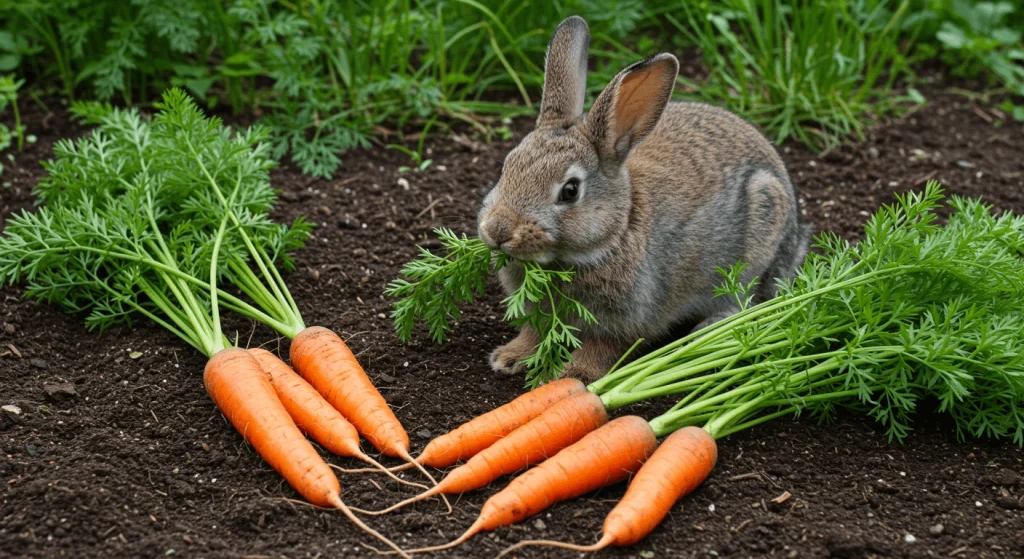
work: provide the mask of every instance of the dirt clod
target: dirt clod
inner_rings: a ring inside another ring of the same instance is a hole
[[[64,402],[77,399],[79,395],[75,389],[74,385],[70,383],[44,383],[43,389],[46,395],[51,401],[58,402]]]

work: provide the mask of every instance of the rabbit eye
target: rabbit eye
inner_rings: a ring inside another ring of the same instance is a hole
[[[580,191],[580,181],[576,178],[572,178],[564,184],[559,193],[558,201],[561,203],[571,203],[577,201]]]

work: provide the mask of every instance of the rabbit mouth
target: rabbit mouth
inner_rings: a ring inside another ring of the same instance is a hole
[[[555,253],[550,251],[541,251],[525,252],[513,249],[509,249],[503,248],[502,251],[516,260],[523,261],[535,262],[539,264],[546,264],[552,262],[555,258]]]

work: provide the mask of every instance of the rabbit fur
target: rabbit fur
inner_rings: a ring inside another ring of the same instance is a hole
[[[593,380],[603,375],[638,338],[658,339],[682,322],[706,326],[739,310],[732,298],[713,298],[713,289],[723,282],[715,267],[727,267],[741,261],[749,264],[740,279],[758,278],[755,302],[774,296],[777,279],[791,278],[805,257],[810,236],[799,218],[795,189],[776,150],[753,125],[725,110],[701,103],[669,102],[680,64],[672,54],[661,53],[631,65],[615,76],[584,116],[589,31],[584,19],[572,16],[557,26],[548,48],[541,105],[535,128],[507,155],[499,180],[485,197],[477,220],[480,239],[515,258],[498,274],[505,291],[511,292],[523,281],[522,259],[575,270],[575,278],[562,290],[585,305],[597,318],[597,325],[578,324],[581,343],[562,375]],[[490,365],[499,372],[522,372],[521,361],[533,353],[540,339],[527,325],[515,339],[493,351]]]

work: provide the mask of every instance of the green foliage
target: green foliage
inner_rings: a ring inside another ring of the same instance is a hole
[[[541,68],[546,42],[554,26],[569,12],[592,17],[595,27],[596,88],[601,86],[621,67],[639,57],[620,43],[644,19],[643,4],[637,0],[572,1],[559,3],[504,0],[392,0],[377,2],[234,0],[219,2],[156,0],[98,1],[64,0],[57,2],[0,0],[0,17],[8,23],[0,36],[0,64],[13,65],[38,78],[58,75],[68,98],[84,88],[102,101],[119,95],[126,104],[144,100],[151,91],[171,85],[181,86],[211,105],[226,99],[236,111],[251,110],[265,113],[275,157],[289,154],[305,173],[328,178],[336,171],[346,150],[365,146],[378,125],[418,126],[440,115],[470,122],[483,131],[487,116],[529,113],[543,78]],[[481,100],[484,95],[503,90],[514,91],[521,106]]]
[[[17,79],[13,76],[0,76],[0,114],[1,116],[9,105],[12,109],[14,124],[14,129],[12,130],[4,124],[0,122],[0,153],[10,147],[16,139],[18,150],[22,149],[25,141],[25,128],[21,122],[18,104],[18,92],[25,81]],[[4,168],[0,162],[0,176]]]
[[[262,306],[261,293],[246,273],[256,245],[269,263],[289,267],[288,253],[308,238],[309,226],[301,220],[291,227],[272,223],[266,215],[276,198],[269,184],[269,169],[273,167],[265,129],[257,127],[233,133],[216,119],[207,118],[181,90],[170,90],[157,105],[159,112],[152,120],[143,119],[136,109],[124,110],[96,103],[77,103],[72,112],[97,128],[89,135],[76,140],[62,140],[54,146],[54,159],[43,164],[49,175],[36,187],[42,206],[37,212],[25,212],[10,219],[0,239],[0,280],[11,283],[26,279],[28,296],[60,305],[69,312],[85,312],[88,327],[102,329],[130,321],[136,313],[151,318],[208,355],[224,345],[213,296],[221,297],[223,305],[286,332],[294,332],[275,309],[264,311],[214,287],[224,279],[232,281]]]
[[[853,245],[833,235],[822,235],[793,282],[781,285],[780,295],[660,349],[618,370],[593,385],[613,407],[664,394],[686,395],[672,410],[651,423],[663,433],[687,424],[699,424],[720,437],[778,416],[805,412],[827,417],[837,406],[864,412],[882,424],[891,439],[902,440],[912,428],[912,416],[922,403],[936,402],[937,411],[951,415],[961,436],[1010,438],[1024,447],[1024,294],[1024,216],[997,214],[978,200],[954,198],[947,204],[952,213],[946,226],[939,225],[936,213],[943,199],[941,187],[932,181],[922,193],[902,196],[895,205],[882,207],[865,225],[865,240]],[[736,267],[728,273],[735,293],[741,291]]]
[[[984,74],[995,80],[1015,95],[1024,95],[1024,43],[1021,38],[1024,27],[1024,14],[1019,5],[1006,1],[997,2],[962,0],[942,0],[930,2],[907,20],[906,27],[931,40],[942,52],[942,59],[952,70],[954,74],[971,77]]]
[[[421,246],[418,258],[407,263],[400,273],[408,279],[398,278],[389,283],[385,294],[390,297],[398,298],[394,305],[392,316],[397,334],[402,341],[410,341],[417,320],[422,320],[426,323],[430,336],[436,344],[446,341],[451,330],[450,320],[459,320],[461,316],[458,304],[472,301],[484,292],[487,277],[506,263],[506,258],[500,255],[495,257],[491,249],[478,239],[470,239],[464,234],[460,237],[450,230],[442,228],[435,231],[447,255],[436,255]]]
[[[710,75],[699,84],[688,84],[698,96],[712,103],[720,104],[757,123],[779,143],[793,136],[816,149],[828,149],[850,136],[862,137],[865,124],[876,116],[898,107],[889,92],[893,83],[906,69],[906,62],[897,37],[908,0],[834,0],[826,2],[807,0],[731,0],[719,3],[694,3],[683,0],[662,15],[682,35],[701,50]]]
[[[105,100],[119,94],[127,104],[142,98],[152,89],[165,87],[173,80],[189,73],[187,68],[195,58],[206,64],[215,46],[223,49],[230,41],[216,32],[219,8],[216,3],[197,0],[139,0],[87,2],[80,0],[41,1],[36,0],[0,2],[0,15],[8,24],[5,32],[11,40],[0,39],[0,49],[14,52],[21,67],[28,66],[36,77],[57,73],[66,95],[72,99],[77,87],[86,83],[97,98]],[[45,53],[45,57],[23,55]]]
[[[504,319],[519,327],[527,325],[536,332],[541,340],[533,354],[523,361],[527,369],[527,387],[532,389],[544,383],[557,379],[560,372],[571,360],[571,352],[583,344],[576,334],[580,329],[573,322],[596,324],[596,318],[582,304],[566,295],[558,286],[572,281],[573,270],[548,270],[533,262],[522,262],[524,274],[523,284],[504,301],[507,308]]]
[[[329,178],[336,173],[347,150],[366,146],[381,126],[407,132],[444,130],[454,121],[465,122],[489,136],[509,134],[498,119],[534,112],[539,97],[545,48],[553,28],[569,13],[584,16],[592,28],[588,89],[592,98],[618,71],[647,54],[698,47],[709,75],[698,84],[680,80],[692,96],[729,108],[754,121],[779,142],[791,137],[825,150],[851,136],[858,137],[870,121],[911,101],[922,102],[912,91],[907,99],[891,96],[892,84],[909,73],[903,53],[911,49],[922,57],[941,48],[946,62],[962,73],[987,72],[1015,92],[1022,88],[1020,36],[1024,14],[1008,2],[972,2],[965,0],[727,0],[723,2],[632,0],[525,0],[384,0],[380,1],[168,0],[54,0],[0,1],[0,72],[9,67],[41,86],[58,77],[68,99],[78,93],[133,104],[170,85],[182,87],[209,106],[228,102],[234,111],[261,115],[275,158],[288,156],[307,174]]]
[[[420,257],[406,264],[401,273],[401,277],[390,282],[384,294],[397,299],[392,314],[398,336],[403,341],[410,340],[417,320],[424,321],[435,344],[446,341],[451,330],[451,320],[459,320],[461,315],[458,305],[472,301],[484,293],[487,278],[511,262],[507,255],[489,248],[481,240],[458,235],[444,228],[435,231],[442,243],[445,255],[437,255],[420,246]],[[577,301],[565,295],[558,286],[572,280],[572,270],[548,270],[533,262],[521,262],[525,280],[517,290],[503,301],[506,306],[505,320],[517,326],[528,325],[536,331],[541,339],[534,353],[524,361],[527,371],[527,385],[533,387],[557,378],[559,373],[571,359],[571,351],[582,344],[575,334],[579,329],[574,322],[596,323],[594,316]]]

